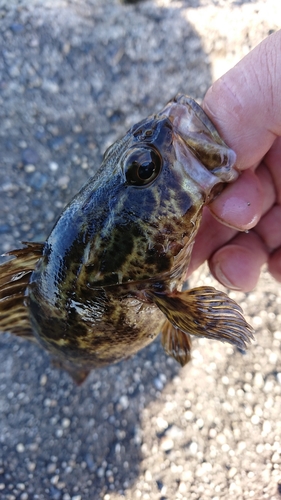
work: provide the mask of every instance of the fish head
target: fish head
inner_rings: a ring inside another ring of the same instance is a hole
[[[112,145],[107,151],[97,177],[91,198],[99,199],[99,209],[102,225],[89,241],[85,262],[89,286],[96,287],[158,278],[174,271],[174,277],[178,277],[188,262],[188,254],[199,226],[203,205],[211,201],[227,182],[233,181],[238,175],[234,167],[235,153],[227,147],[206,115],[195,101],[185,96],[177,96],[159,113],[148,118],[137,124],[128,131],[124,138]]]
[[[43,256],[33,277],[45,296],[52,297],[54,302],[68,290],[87,287],[94,288],[148,280],[179,279],[186,268],[194,239],[199,227],[203,205],[211,201],[227,182],[233,181],[238,175],[234,167],[235,155],[224,143],[208,118],[198,104],[191,97],[177,96],[160,111],[135,125],[106,151],[100,168],[63,211],[46,243]]]

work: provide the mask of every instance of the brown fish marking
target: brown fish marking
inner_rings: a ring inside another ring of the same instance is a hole
[[[58,364],[63,367],[80,383],[91,369],[125,359],[150,343],[161,331],[163,348],[182,365],[189,361],[191,345],[190,334],[228,342],[244,349],[253,335],[253,330],[246,322],[239,306],[224,293],[207,286],[181,291],[195,237],[199,227],[203,206],[211,201],[223,188],[225,183],[234,181],[239,176],[234,167],[235,155],[225,144],[211,122],[197,103],[189,97],[179,95],[169,102],[160,113],[149,117],[131,128],[126,135],[107,150],[99,169],[62,212],[45,244],[28,243],[26,248],[9,252],[15,258],[0,267],[0,329],[35,339],[58,360]]]

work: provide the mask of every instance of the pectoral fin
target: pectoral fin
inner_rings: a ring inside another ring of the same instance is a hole
[[[26,243],[26,247],[18,250],[14,250],[6,254],[15,257],[15,258],[0,265],[0,331],[8,331],[17,335],[27,338],[31,340],[35,340],[31,327],[27,308],[25,304],[25,294],[30,278],[31,274],[35,267],[40,257],[42,256],[43,244],[37,243]]]
[[[156,292],[149,292],[149,296],[172,324],[176,328],[187,334],[218,340],[232,344],[242,349],[246,349],[247,343],[253,338],[253,330],[243,317],[242,310],[236,302],[231,299],[223,292],[217,290],[212,287],[206,287],[204,286],[182,292],[173,292],[169,294]]]
[[[176,328],[167,320],[164,324],[162,331],[162,344],[164,349],[167,354],[171,356],[183,366],[189,362],[191,357],[190,355],[191,347],[191,340],[189,334],[186,333]]]

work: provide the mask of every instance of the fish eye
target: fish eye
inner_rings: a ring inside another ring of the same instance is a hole
[[[138,186],[145,186],[149,184],[156,179],[160,172],[161,168],[162,162],[160,154],[156,149],[149,147],[138,147],[131,150],[125,160],[125,172],[127,183],[131,185]]]

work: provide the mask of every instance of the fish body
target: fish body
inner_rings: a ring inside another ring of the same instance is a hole
[[[234,181],[239,176],[234,167],[235,155],[225,144],[208,118],[198,104],[189,97],[179,95],[167,104],[162,111],[133,126],[124,137],[109,147],[97,172],[65,208],[44,244],[28,243],[26,248],[10,252],[16,258],[0,266],[0,329],[35,339],[46,349],[80,382],[92,368],[117,362],[132,355],[151,342],[161,332],[164,349],[183,365],[190,359],[190,334],[227,341],[243,348],[252,336],[252,329],[245,321],[238,305],[221,292],[209,287],[181,291],[195,237],[199,227],[203,206],[213,200],[228,182]]]

